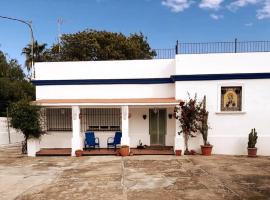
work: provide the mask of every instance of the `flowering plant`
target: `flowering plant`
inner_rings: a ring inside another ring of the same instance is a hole
[[[178,132],[179,136],[182,132],[183,133],[185,144],[185,154],[189,154],[188,145],[188,140],[192,137],[196,137],[196,135],[199,129],[199,124],[200,112],[202,104],[203,103],[198,103],[197,99],[197,95],[195,94],[194,98],[192,99],[188,93],[189,98],[187,101],[183,102],[183,101],[179,103],[179,105],[175,107],[175,118],[179,120],[180,124],[181,131]]]

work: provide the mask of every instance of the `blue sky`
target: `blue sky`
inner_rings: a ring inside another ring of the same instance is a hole
[[[57,19],[62,17],[63,21],[61,28],[61,33],[71,33],[90,28],[94,29],[121,32],[128,34],[141,31],[146,36],[152,48],[170,48],[174,46],[176,40],[183,42],[229,41],[233,41],[235,37],[239,40],[270,40],[270,0],[1,0],[0,15],[33,21],[34,34],[36,39],[40,42],[50,45],[57,41]],[[0,19],[0,49],[9,54],[9,58],[17,58],[22,65],[25,59],[21,54],[21,50],[30,40],[29,32],[26,26],[17,22]]]

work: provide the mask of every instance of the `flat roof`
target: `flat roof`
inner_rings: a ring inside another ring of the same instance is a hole
[[[86,105],[84,106],[91,105],[106,105],[104,106],[113,105],[175,105],[179,104],[181,100],[176,100],[176,99],[172,97],[173,98],[139,98],[119,99],[40,99],[33,102],[35,104],[43,106],[58,106],[79,105]]]

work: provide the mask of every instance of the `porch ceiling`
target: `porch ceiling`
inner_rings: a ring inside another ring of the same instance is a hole
[[[182,100],[176,100],[176,99],[172,97],[173,98],[140,98],[120,99],[42,99],[34,101],[33,103],[36,104],[44,106],[63,106],[80,105],[84,106],[91,105],[101,105],[105,106],[116,105],[177,105]]]

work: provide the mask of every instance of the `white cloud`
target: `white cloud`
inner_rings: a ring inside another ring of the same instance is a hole
[[[181,12],[190,7],[190,5],[194,2],[190,0],[163,0],[162,2],[162,6],[163,5],[169,8],[170,8],[171,11],[176,12]]]
[[[261,0],[236,0],[234,1],[227,6],[229,10],[234,11],[236,11],[238,8],[247,6],[248,5],[253,5],[257,4],[261,2]]]
[[[207,9],[211,9],[218,10],[220,8],[221,4],[224,0],[202,0],[200,4],[199,5],[200,8]]]
[[[210,17],[215,20],[218,20],[224,18],[224,16],[223,15],[211,14],[210,13]]]
[[[270,18],[270,0],[265,0],[264,5],[261,9],[257,10],[257,18],[261,20],[262,19]]]

